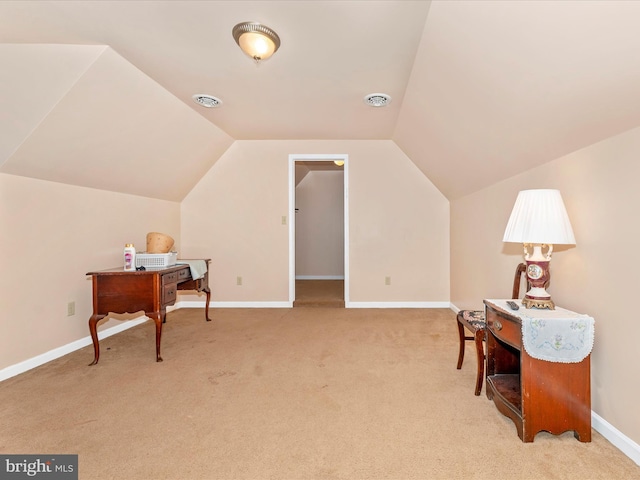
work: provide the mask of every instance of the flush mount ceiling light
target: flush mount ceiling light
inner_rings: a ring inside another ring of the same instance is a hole
[[[244,52],[258,63],[259,61],[267,59],[277,51],[280,45],[280,39],[276,32],[270,28],[257,22],[242,22],[233,27],[232,34],[236,42]]]
[[[192,97],[195,102],[204,107],[209,108],[213,108],[218,107],[222,104],[222,100],[210,95],[204,94],[196,94],[192,96]]]
[[[382,107],[387,105],[391,102],[391,98],[389,95],[381,93],[375,93],[364,96],[364,102],[368,105],[374,107]]]

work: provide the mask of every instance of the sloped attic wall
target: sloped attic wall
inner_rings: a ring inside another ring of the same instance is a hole
[[[2,116],[0,136],[0,172],[69,184],[174,201],[180,201],[234,140],[175,97],[107,46],[32,45],[0,45],[0,62],[11,67],[6,71],[8,80],[0,83],[0,100],[8,116]]]
[[[0,89],[0,103],[2,107],[0,118],[0,166],[2,166],[38,126],[59,101],[104,51],[108,47],[78,45],[61,47],[57,45],[16,45],[0,44],[0,61],[3,67]]]

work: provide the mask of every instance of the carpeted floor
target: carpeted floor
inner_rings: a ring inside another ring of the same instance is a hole
[[[155,363],[154,323],[148,322],[101,341],[101,357],[98,365],[88,367],[94,355],[90,346],[0,383],[0,451],[6,453],[79,454],[79,479],[175,480],[343,479],[347,480],[476,479],[640,479],[640,468],[594,431],[592,443],[579,443],[570,432],[555,437],[542,431],[531,444],[522,444],[511,421],[500,414],[485,395],[473,396],[476,368],[474,355],[468,355],[461,371],[455,370],[458,348],[454,313],[447,309],[352,309],[322,307],[281,309],[212,309],[213,322],[205,322],[201,309],[183,309],[170,313],[163,333],[162,354],[165,362]]]
[[[295,296],[294,307],[327,307],[344,308],[345,304],[344,297],[344,280],[296,280],[295,285]]]

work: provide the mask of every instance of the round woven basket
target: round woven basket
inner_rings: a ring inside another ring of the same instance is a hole
[[[157,232],[149,232],[146,237],[147,245],[146,252],[152,254],[160,254],[169,253],[174,245],[174,239],[171,237],[165,234]]]

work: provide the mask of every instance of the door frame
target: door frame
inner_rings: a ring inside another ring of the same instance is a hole
[[[345,307],[349,306],[349,206],[348,198],[349,182],[348,168],[349,162],[348,154],[290,154],[289,157],[289,306],[293,308],[293,303],[295,299],[295,201],[295,165],[296,161],[344,161],[343,170],[344,212],[344,295]]]

